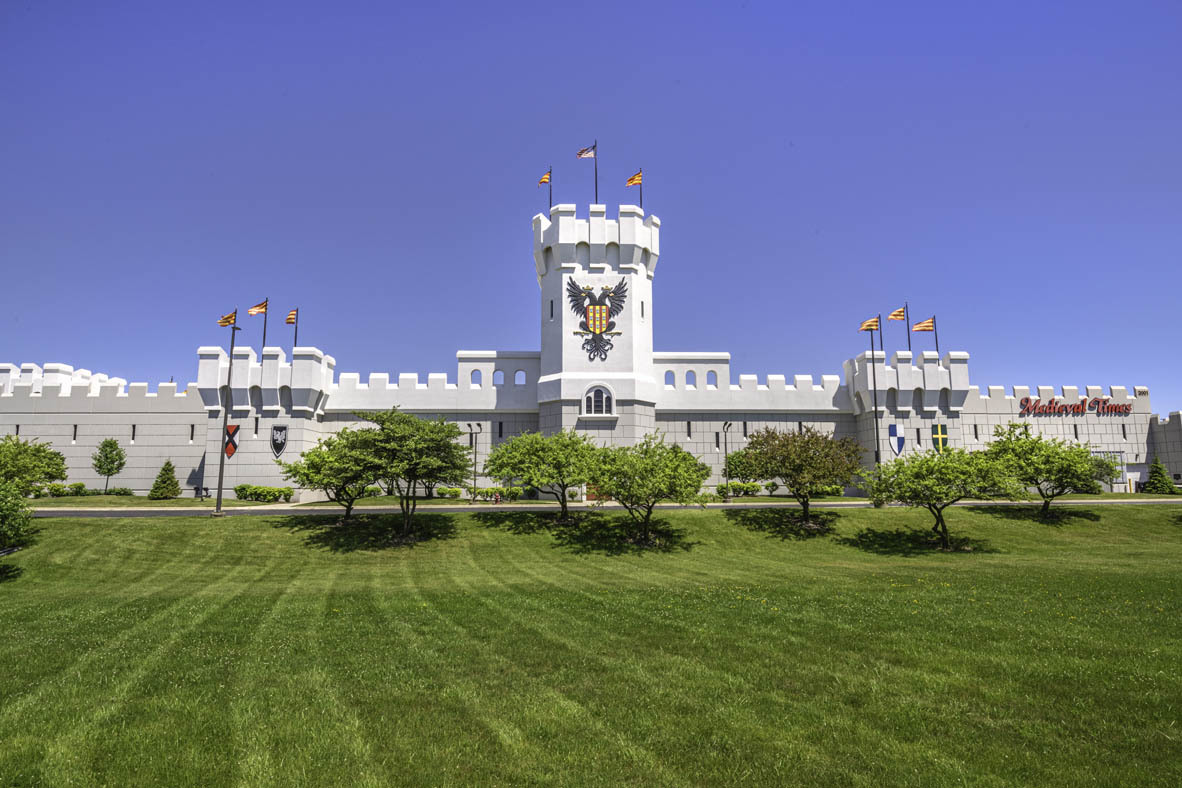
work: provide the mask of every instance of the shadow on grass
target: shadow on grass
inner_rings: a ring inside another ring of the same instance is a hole
[[[672,525],[667,521],[655,518],[650,522],[647,537],[641,530],[640,526],[627,516],[609,516],[601,512],[575,512],[567,522],[555,522],[549,527],[555,539],[555,546],[579,554],[593,554],[614,555],[659,552],[690,551],[698,542],[687,541],[687,530]]]
[[[404,535],[398,532],[403,522],[400,514],[355,514],[346,521],[338,515],[324,516],[296,516],[280,517],[274,527],[302,534],[306,546],[341,553],[360,551],[373,551],[414,546],[422,542],[453,538],[457,533],[454,515],[417,512],[413,518],[410,532]]]
[[[24,569],[23,567],[6,564],[0,564],[0,583],[13,581],[20,577],[23,573]]]
[[[898,529],[893,530],[864,528],[852,536],[839,537],[835,541],[841,544],[881,555],[912,556],[930,554],[934,552],[987,553],[999,552],[986,540],[950,535],[950,549],[944,551],[936,534],[930,530]]]
[[[802,511],[798,509],[761,508],[763,509],[724,509],[724,516],[732,522],[753,531],[760,532],[783,539],[804,540],[833,533],[836,522],[841,518],[837,512],[812,510],[808,522],[804,521]]]
[[[484,527],[499,529],[515,535],[538,533],[549,529],[558,521],[559,512],[500,511],[496,512],[481,511],[471,513],[470,517]]]
[[[1028,522],[1057,527],[1076,521],[1099,522],[1102,516],[1093,511],[1072,506],[1052,507],[1045,518],[1041,514],[1041,503],[1034,506],[968,506],[967,510],[976,513],[1016,522]]]

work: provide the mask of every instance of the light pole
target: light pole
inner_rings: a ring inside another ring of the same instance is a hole
[[[472,483],[470,495],[470,505],[475,503],[476,496],[477,458],[477,440],[476,436],[482,432],[482,423],[477,423],[474,431],[472,423],[467,423],[468,432],[470,437],[470,443],[472,448],[473,464],[473,468]]]
[[[232,408],[232,374],[236,332],[241,329],[236,325],[236,308],[233,320],[227,324],[231,328],[230,359],[227,376],[227,391],[223,408],[223,421],[219,460],[218,483],[214,516],[222,516],[224,474],[227,444],[229,440],[227,431],[230,412]]]
[[[733,422],[725,421],[722,427],[724,446],[724,472],[726,495],[723,497],[728,500],[730,496],[728,459],[729,455],[729,444],[728,437],[729,431]]]

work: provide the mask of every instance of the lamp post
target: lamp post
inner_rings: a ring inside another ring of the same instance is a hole
[[[473,464],[473,468],[472,483],[470,497],[470,505],[475,503],[476,496],[477,458],[477,440],[476,436],[482,432],[482,424],[478,422],[473,430],[473,423],[467,423],[468,432],[470,437],[470,443],[472,448]]]
[[[231,331],[231,338],[229,360],[230,361],[227,374],[227,391],[223,407],[223,416],[222,433],[220,445],[218,480],[215,510],[212,515],[220,517],[224,514],[222,509],[224,476],[227,443],[229,439],[227,432],[229,415],[232,408],[232,374],[236,332],[241,329],[236,325],[236,309],[234,310],[235,322],[229,324]]]
[[[728,437],[732,422],[726,420],[722,427],[724,447],[724,473],[726,494],[724,496],[725,499],[729,499],[730,495],[729,469],[727,460],[729,456],[729,444]]]

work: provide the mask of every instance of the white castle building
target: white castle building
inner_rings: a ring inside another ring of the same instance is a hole
[[[1182,472],[1182,413],[1161,420],[1151,413],[1147,388],[1121,386],[980,388],[970,384],[968,353],[864,352],[844,363],[841,376],[731,375],[729,353],[655,351],[652,326],[660,313],[653,283],[660,254],[660,219],[623,204],[613,220],[603,205],[591,205],[587,218],[579,218],[574,204],[561,204],[533,218],[533,256],[539,289],[540,351],[459,350],[456,373],[402,374],[337,372],[333,357],[314,347],[295,347],[290,358],[279,347],[235,348],[232,360],[221,347],[199,347],[197,380],[178,392],[176,384],[134,383],[62,364],[0,364],[0,433],[47,441],[67,457],[70,479],[101,487],[89,460],[102,438],[115,437],[128,453],[128,466],[112,483],[146,493],[164,460],[172,459],[184,487],[216,485],[227,374],[233,363],[230,423],[238,426],[238,450],[226,463],[226,490],[240,483],[283,485],[276,455],[290,461],[326,435],[358,421],[355,412],[392,408],[457,422],[475,446],[478,466],[494,446],[524,431],[578,429],[604,444],[627,444],[654,430],[694,453],[713,469],[712,484],[720,481],[725,449],[742,448],[748,435],[764,426],[793,431],[807,425],[856,438],[866,449],[866,463],[872,463],[876,443],[882,458],[933,448],[934,436],[946,436],[947,446],[983,449],[998,424],[1029,421],[1039,433],[1082,443],[1116,456],[1123,468],[1122,483],[1144,479],[1153,456],[1158,455],[1177,480]]]

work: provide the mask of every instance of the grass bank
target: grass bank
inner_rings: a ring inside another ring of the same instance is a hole
[[[186,508],[190,507],[215,508],[215,498],[198,499],[193,497],[157,500],[142,496],[93,495],[95,496],[67,496],[32,499],[28,502],[35,509],[70,508]],[[262,502],[241,500],[223,497],[223,508],[233,507],[259,506]]]
[[[372,515],[340,528],[334,516],[80,520],[42,519],[35,545],[0,560],[0,772],[6,784],[321,785],[447,784],[1176,785],[1182,782],[1182,637],[1182,506],[1074,507],[1049,525],[1022,509],[957,509],[949,517],[958,552],[934,551],[922,511],[861,509],[824,512],[825,528],[804,530],[787,510],[664,511],[662,546],[641,550],[621,537],[619,513],[595,513],[577,527],[558,527],[542,512],[423,513],[420,539],[392,545],[388,518]]]

